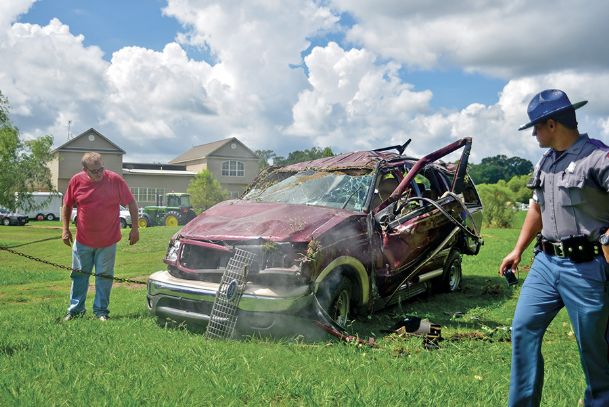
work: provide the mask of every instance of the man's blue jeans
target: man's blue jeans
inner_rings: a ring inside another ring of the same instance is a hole
[[[114,267],[116,251],[116,244],[102,248],[92,248],[75,241],[73,246],[72,261],[72,268],[81,270],[88,273],[92,273],[95,267],[95,274],[111,277],[114,275]],[[90,275],[76,272],[71,272],[72,283],[68,313],[73,314],[85,313],[85,304],[89,282]],[[109,312],[108,308],[111,289],[113,280],[110,278],[96,277],[95,284],[95,296],[93,306],[93,311],[96,316],[107,316]]]
[[[509,406],[536,406],[540,404],[543,382],[543,358],[541,352],[542,339],[547,327],[562,307],[566,307],[577,339],[581,362],[587,385],[584,402],[586,406],[609,406],[609,339],[608,334],[609,312],[609,295],[608,291],[609,267],[602,256],[597,256],[593,261],[584,263],[574,263],[568,259],[550,256],[542,252],[537,254],[530,271],[524,282],[516,309],[512,326],[512,362],[509,401]]]

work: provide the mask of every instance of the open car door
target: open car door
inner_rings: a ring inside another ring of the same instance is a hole
[[[469,217],[462,196],[464,189],[465,173],[471,145],[471,138],[463,138],[420,159],[410,168],[404,168],[403,177],[391,195],[373,209],[373,214],[381,226],[382,248],[385,266],[379,270],[376,277],[386,280],[378,286],[386,288],[379,295],[385,297],[402,288],[406,288],[419,281],[419,276],[438,276],[442,271],[445,261],[458,239],[462,239],[464,229],[467,230],[467,221]],[[461,158],[451,177],[441,170],[434,162],[463,147]]]

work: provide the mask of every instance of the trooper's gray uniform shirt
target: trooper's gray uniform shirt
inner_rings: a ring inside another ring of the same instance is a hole
[[[576,142],[566,151],[559,153],[550,148],[536,165],[529,187],[533,189],[533,200],[540,205],[542,218],[542,235],[547,239],[557,241],[570,236],[587,235],[590,241],[596,242],[600,235],[601,228],[606,228],[609,224],[609,148],[600,141],[589,138],[587,134],[582,134]]]

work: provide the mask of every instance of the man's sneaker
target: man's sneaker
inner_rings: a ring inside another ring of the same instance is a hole
[[[81,318],[84,314],[84,312],[80,312],[82,313],[67,313],[63,319],[63,321],[69,321],[77,318]]]
[[[105,315],[102,315],[97,318],[101,321],[108,321],[109,319],[109,317]]]

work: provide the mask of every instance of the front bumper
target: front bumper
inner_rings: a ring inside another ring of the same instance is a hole
[[[208,323],[219,285],[215,283],[180,279],[173,276],[166,271],[160,271],[151,275],[148,281],[147,301],[150,312],[158,318],[199,325]],[[238,306],[239,311],[237,325],[238,330],[269,330],[309,308],[313,301],[312,293],[309,285],[302,285],[289,287],[273,288],[247,283]]]

